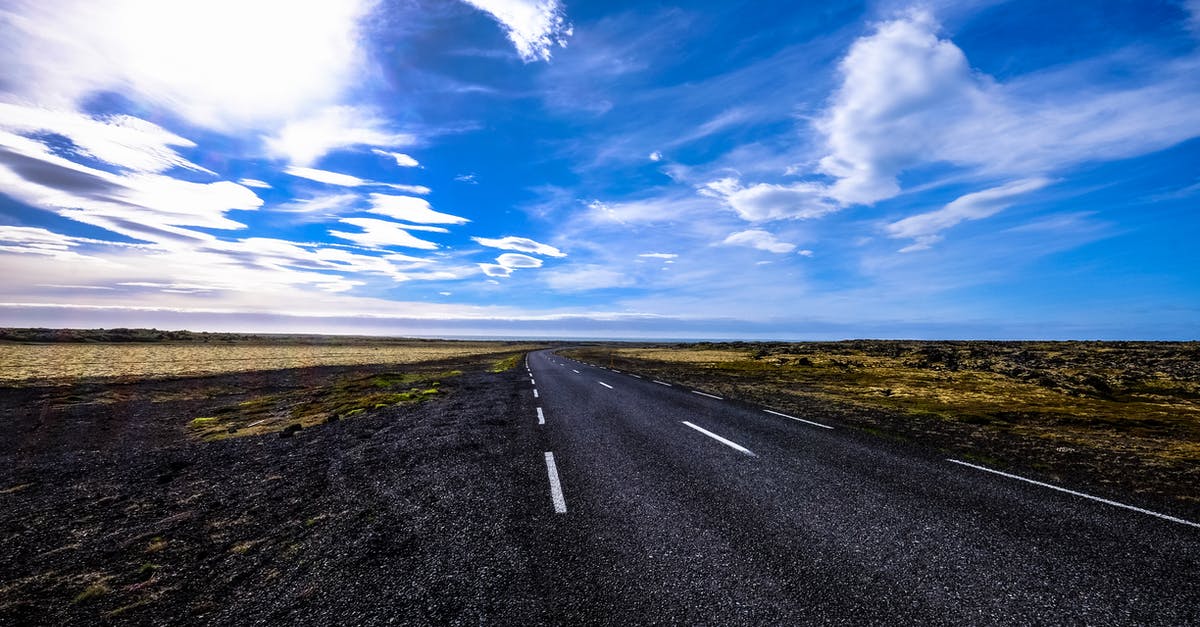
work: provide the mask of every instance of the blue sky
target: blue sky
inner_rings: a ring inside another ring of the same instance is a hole
[[[146,326],[216,330],[443,335],[825,339],[846,337],[1196,339],[1200,313],[1200,1],[1112,2],[623,3],[544,0],[346,1],[301,7],[285,1],[8,0],[0,10],[0,324],[15,326]]]

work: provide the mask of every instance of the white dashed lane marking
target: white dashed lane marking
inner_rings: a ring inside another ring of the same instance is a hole
[[[597,381],[599,384],[609,389],[613,389],[613,386],[610,385],[602,381]]]
[[[1075,496],[1092,500],[1112,506],[1129,510],[1185,525],[1200,528],[1200,523],[1194,522],[1126,504],[1090,495],[1080,492],[996,470],[954,459],[947,459],[946,461],[1012,479],[1036,485]]]
[[[718,400],[724,400],[722,397],[703,392],[701,391],[693,390],[692,393],[703,396]]]
[[[683,424],[723,444],[750,456],[756,456],[752,451],[734,442],[687,421],[682,421]]]
[[[799,418],[768,409],[763,410],[767,413],[797,421],[826,429],[833,429],[833,427],[812,421]]]
[[[567,509],[554,457],[552,452],[545,452],[545,459],[550,487],[551,498],[556,513],[566,513]]]

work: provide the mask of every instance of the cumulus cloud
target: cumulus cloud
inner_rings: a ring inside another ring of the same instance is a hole
[[[875,32],[856,41],[839,65],[842,79],[830,106],[814,124],[825,140],[827,153],[820,161],[820,171],[836,179],[826,193],[840,204],[870,204],[900,193],[899,174],[922,164],[946,163],[969,168],[978,174],[1024,177],[1043,175],[1084,161],[1123,158],[1155,151],[1200,134],[1200,84],[1194,80],[1196,62],[1187,60],[1160,65],[1120,87],[1094,88],[1083,92],[1070,86],[1070,68],[1022,77],[1004,84],[972,69],[962,49],[938,35],[938,23],[927,13],[918,11],[880,25]]]
[[[361,228],[361,233],[330,230],[330,235],[353,242],[366,247],[377,248],[397,246],[416,249],[433,250],[439,248],[438,244],[412,236],[408,230],[429,230],[427,226],[425,229],[416,229],[410,225],[404,225],[389,221],[371,218],[342,218],[340,222]]]
[[[187,0],[166,3],[153,0],[116,0],[99,4],[85,0],[13,0],[0,9],[0,22],[5,23],[5,45],[0,46],[0,65],[6,68],[3,87],[23,100],[57,109],[71,110],[93,93],[108,90],[167,107],[197,124],[224,129],[252,128],[294,118],[322,104],[335,102],[358,73],[364,59],[358,28],[360,19],[371,9],[375,0],[354,0],[306,4],[301,11],[290,0]]]
[[[370,197],[372,205],[370,212],[405,221],[423,224],[463,224],[469,222],[467,218],[439,212],[433,210],[429,202],[423,199],[409,196],[401,196],[372,193]]]
[[[895,238],[909,238],[915,240],[913,244],[903,248],[900,252],[911,252],[926,249],[941,239],[940,232],[964,221],[982,219],[992,216],[1010,206],[1015,198],[1048,185],[1050,181],[1044,178],[1032,178],[964,195],[937,210],[907,217],[885,226],[889,236]]]
[[[359,146],[396,147],[411,145],[417,141],[412,134],[387,130],[387,123],[368,109],[349,106],[329,106],[310,116],[290,121],[275,134],[265,138],[265,145],[271,155],[299,166],[310,166],[331,151]]]
[[[734,233],[725,238],[722,243],[728,245],[744,246],[779,254],[789,253],[796,249],[795,244],[779,241],[772,233],[759,229],[752,229]]]
[[[402,167],[419,167],[420,165],[416,159],[405,153],[392,152],[380,149],[373,149],[372,152],[378,155],[388,157],[394,160],[397,166]]]
[[[659,151],[655,151],[650,153],[648,157],[650,161],[655,162],[660,162],[663,158],[663,154]]]
[[[572,35],[572,28],[568,23],[561,3],[557,0],[463,0],[469,4],[489,14],[502,25],[522,60],[526,62],[549,61],[554,46],[565,47],[567,38]]]
[[[720,199],[743,219],[750,222],[760,222],[783,219],[811,219],[836,211],[838,207],[824,198],[826,190],[823,185],[812,183],[796,183],[789,186],[761,183],[744,187],[737,178],[727,177],[707,183],[700,188],[700,194]]]
[[[510,250],[553,257],[566,257],[565,253],[553,246],[541,243],[531,239],[522,237],[507,236],[500,238],[493,238],[471,237],[474,241],[484,246],[505,250]]]

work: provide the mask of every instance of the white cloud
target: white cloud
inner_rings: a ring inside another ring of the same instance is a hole
[[[167,131],[156,124],[126,115],[94,116],[68,111],[58,111],[37,107],[0,103],[0,129],[27,137],[41,133],[55,133],[68,138],[74,145],[75,152],[126,170],[138,172],[162,172],[178,167],[213,174],[210,170],[201,167],[183,158],[173,147],[191,148],[197,146],[194,142]]]
[[[155,0],[117,0],[101,3],[82,0],[8,1],[0,17],[5,26],[5,45],[0,47],[0,66],[5,67],[5,87],[24,100],[53,108],[72,109],[94,92],[108,90],[165,106],[198,124],[225,129],[251,127],[291,119],[315,107],[336,101],[361,68],[364,57],[358,32],[359,20],[374,6],[374,0],[308,3],[300,11],[291,0],[188,0],[166,3]]]
[[[659,151],[655,151],[650,153],[648,157],[650,161],[655,162],[660,162],[663,158],[663,154]]]
[[[294,165],[309,166],[331,151],[358,146],[396,147],[410,145],[417,141],[412,134],[386,131],[386,123],[369,110],[360,107],[342,106],[330,106],[308,117],[288,122],[278,133],[265,139],[266,148],[273,156],[285,159]]]
[[[496,258],[496,262],[502,266],[515,269],[520,268],[535,268],[540,267],[544,264],[541,259],[518,253],[505,253],[500,255]]]
[[[360,196],[355,193],[350,192],[344,193],[319,195],[310,198],[296,199],[281,205],[270,208],[277,211],[301,213],[312,213],[338,214],[354,209],[360,200]]]
[[[546,61],[550,59],[553,46],[565,47],[567,38],[573,33],[571,27],[566,21],[565,12],[558,0],[463,0],[467,3],[489,14],[502,25],[523,61],[530,62],[539,60]]]
[[[268,183],[257,179],[243,178],[238,181],[239,184],[249,187],[266,189],[270,189],[273,187]]]
[[[679,254],[671,253],[661,253],[656,252],[652,253],[643,253],[638,255],[638,257],[643,258],[651,258],[668,260],[672,260],[677,258]]]
[[[783,219],[809,219],[819,217],[837,210],[837,206],[824,199],[826,187],[813,183],[797,183],[787,186],[761,183],[743,187],[738,179],[730,177],[708,182],[699,189],[701,194],[720,199],[743,219],[750,222],[759,222]]]
[[[370,195],[372,206],[371,212],[406,221],[423,224],[463,224],[469,222],[467,218],[439,212],[433,210],[429,202],[423,199],[409,196],[398,196],[374,193]]]
[[[432,190],[428,187],[419,185],[391,184],[382,184],[398,191],[412,194],[425,195],[429,194]]]
[[[246,226],[224,216],[228,210],[256,210],[263,202],[252,190],[232,182],[196,183],[153,173],[115,174],[77,164],[54,154],[40,142],[0,130],[0,189],[18,201],[143,241],[157,241],[187,239],[212,239],[211,235],[183,227],[197,227],[215,229],[240,229]]]
[[[1014,198],[1049,185],[1050,181],[1044,178],[1034,178],[1019,181],[981,191],[963,195],[938,210],[907,217],[885,226],[889,236],[895,238],[910,238],[916,240],[913,244],[902,249],[901,252],[911,252],[926,249],[941,239],[940,232],[964,221],[983,219],[996,214],[1012,204]]]
[[[528,238],[509,236],[500,238],[491,238],[471,237],[474,241],[484,246],[505,250],[510,250],[554,257],[563,257],[567,255],[557,248]]]
[[[429,241],[420,239],[410,234],[407,230],[413,230],[412,226],[371,218],[342,218],[340,222],[363,228],[363,233],[354,233],[334,230],[330,230],[328,234],[369,247],[385,247],[396,246],[419,249],[432,250],[439,248],[437,244]]]
[[[899,174],[922,164],[947,163],[972,169],[976,175],[1028,177],[1042,175],[1086,161],[1124,158],[1162,149],[1200,134],[1200,83],[1195,82],[1196,60],[1191,58],[1155,64],[1119,87],[1078,88],[1078,69],[1067,67],[1020,77],[1004,84],[972,69],[963,51],[951,41],[937,37],[938,25],[927,13],[916,12],[880,25],[874,33],[857,40],[839,66],[843,81],[827,111],[814,124],[824,136],[828,153],[820,161],[820,171],[837,179],[826,193],[841,204],[870,204],[900,193]]]
[[[1200,0],[1185,0],[1184,7],[1187,13],[1187,24],[1190,30],[1195,34],[1200,36]]]
[[[285,168],[284,172],[290,175],[332,185],[344,186],[349,187],[361,186],[369,183],[369,181],[350,175],[306,167],[289,166]]]
[[[416,159],[405,153],[392,152],[380,149],[373,149],[372,152],[378,155],[384,156],[392,158],[398,167],[419,167],[420,165]]]
[[[764,230],[752,229],[734,233],[725,238],[722,243],[728,245],[745,246],[778,254],[790,253],[797,248],[794,244],[780,241],[772,234]]]
[[[633,284],[633,278],[626,273],[594,264],[574,268],[545,273],[545,280],[548,286],[558,291],[573,292],[629,286]]]
[[[455,176],[454,179],[456,181],[474,185],[478,185],[477,175],[474,173],[470,173],[468,174],[463,174]]]
[[[807,249],[804,249],[797,251],[798,255],[806,257],[813,257],[814,251]]]
[[[512,268],[507,267],[499,264],[489,263],[479,263],[478,266],[486,276],[497,278],[508,277],[512,275]]]

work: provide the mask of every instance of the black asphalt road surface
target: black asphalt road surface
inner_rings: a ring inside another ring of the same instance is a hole
[[[542,501],[522,532],[530,591],[540,599],[528,606],[530,620],[562,623],[807,624],[815,623],[934,624],[1200,624],[1200,527],[1068,494],[951,462],[941,456],[831,425],[826,429],[725,400],[540,352],[529,355],[527,431],[521,468]],[[557,512],[544,453],[553,453],[566,511]]]

